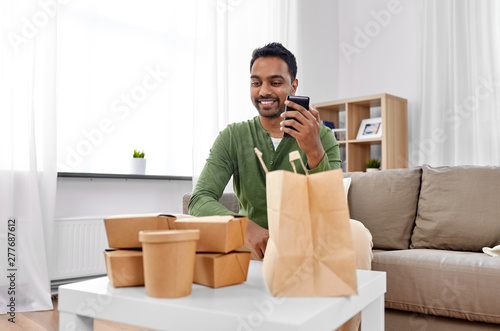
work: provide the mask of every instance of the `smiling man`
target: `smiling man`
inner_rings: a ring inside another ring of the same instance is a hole
[[[314,173],[339,168],[341,164],[339,146],[331,130],[321,124],[318,111],[312,108],[306,109],[286,99],[287,95],[295,95],[298,86],[296,57],[279,43],[272,43],[254,50],[250,64],[250,89],[251,99],[259,115],[248,121],[231,124],[221,132],[215,141],[188,205],[190,215],[201,216],[234,214],[218,202],[229,180],[233,176],[234,191],[238,198],[240,209],[239,214],[246,215],[249,219],[245,244],[252,252],[254,257],[263,258],[269,236],[268,232],[266,196],[266,179],[265,174],[254,152],[254,146],[263,152],[263,160],[270,171],[281,169],[293,171],[288,158],[290,151],[298,150],[310,173]],[[361,269],[370,269],[371,261],[371,234],[360,222],[350,220],[357,257],[357,267]],[[285,104],[298,111],[285,112]],[[284,132],[289,133],[292,137],[283,137]]]
[[[279,139],[283,138],[283,132],[287,132],[295,138],[301,150],[307,154],[308,165],[310,169],[316,168],[325,155],[320,136],[320,130],[321,126],[318,112],[312,108],[308,110],[290,101],[286,101],[287,95],[295,95],[298,84],[296,77],[297,67],[295,57],[283,48],[281,57],[272,56],[273,51],[278,51],[282,46],[278,44],[271,44],[254,52],[251,63],[251,98],[259,113],[259,121],[263,128],[270,134],[271,138]],[[289,113],[287,117],[296,118],[284,121],[285,104],[299,111]],[[333,168],[340,168],[340,160],[338,153],[334,157]],[[338,145],[331,134],[330,144],[337,145],[336,152],[338,152]],[[296,131],[283,126],[292,126]]]

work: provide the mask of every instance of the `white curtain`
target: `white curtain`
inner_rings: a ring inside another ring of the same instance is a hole
[[[51,241],[57,176],[56,169],[56,122],[55,118],[56,96],[55,91],[56,85],[57,5],[55,1],[48,5],[34,0],[26,1],[9,0],[0,2],[0,37],[0,140],[1,144],[0,173],[0,232],[2,276],[0,282],[0,313],[9,313],[8,318],[15,318],[15,312],[52,309],[48,271],[50,266]]]
[[[420,133],[420,139],[415,143],[414,150],[410,155],[410,163],[417,164],[427,163],[434,166],[474,164],[479,165],[500,165],[500,1],[492,0],[477,1],[471,0],[456,1],[452,0],[424,1],[421,6],[422,48],[421,58],[422,70]]]
[[[214,140],[220,131],[230,123],[244,121],[252,118],[258,114],[250,101],[250,64],[251,54],[254,49],[274,41],[280,42],[300,59],[297,42],[296,23],[297,1],[283,0],[197,0],[197,18],[195,56],[195,75],[193,125],[193,189],[202,170]],[[228,190],[232,189],[229,183]]]

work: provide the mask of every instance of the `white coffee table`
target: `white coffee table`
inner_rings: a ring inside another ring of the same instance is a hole
[[[216,289],[194,284],[191,296],[174,299],[159,299],[146,296],[144,287],[113,288],[106,277],[60,286],[58,304],[60,318],[59,330],[93,330],[93,319],[98,318],[153,329],[174,331],[179,330],[239,330],[243,331],[258,330],[278,331],[283,330],[333,330],[340,326],[356,314],[362,310],[362,330],[384,330],[384,295],[386,291],[386,276],[384,272],[358,270],[357,275],[359,295],[349,297],[331,298],[278,298],[271,295],[263,278],[261,268],[263,263],[251,260],[247,281],[241,284]]]

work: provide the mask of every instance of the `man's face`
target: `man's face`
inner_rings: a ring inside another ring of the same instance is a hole
[[[298,82],[296,78],[292,83],[288,67],[285,61],[277,57],[261,57],[254,61],[251,72],[251,98],[254,105],[258,111],[260,116],[270,118],[276,118],[284,111],[285,107],[284,103],[286,99],[287,95],[294,95]]]

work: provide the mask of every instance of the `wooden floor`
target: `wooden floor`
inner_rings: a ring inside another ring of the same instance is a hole
[[[54,331],[59,329],[59,316],[57,308],[57,297],[53,297],[54,310],[48,311],[31,312],[21,313],[16,313],[15,319],[15,323],[8,322],[9,315],[0,315],[0,330],[5,331],[16,331],[20,330],[27,331]],[[96,319],[94,322],[94,330],[99,331],[116,331],[120,330],[133,331],[150,331],[152,330],[118,323],[106,321]]]

